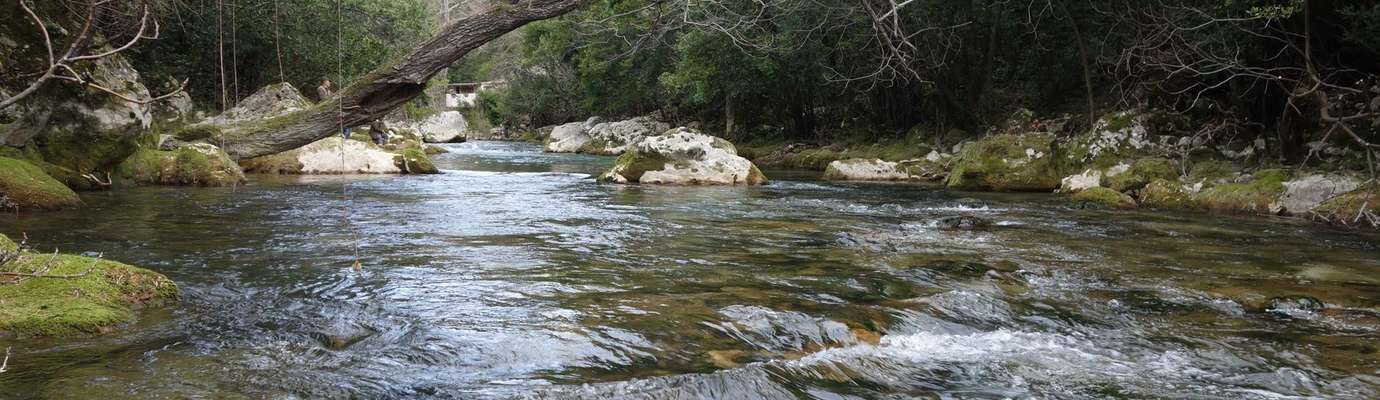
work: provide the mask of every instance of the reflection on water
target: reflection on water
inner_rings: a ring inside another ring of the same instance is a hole
[[[154,188],[83,194],[88,206],[78,211],[0,218],[0,231],[68,252],[94,252],[163,272],[180,283],[185,298],[177,308],[144,312],[139,323],[105,338],[0,340],[16,350],[8,372],[0,375],[0,393],[15,398],[573,398],[727,398],[1040,397],[1373,398],[1380,395],[1380,237],[1291,222],[1153,213],[1070,210],[1050,196],[955,193],[925,186],[846,184],[780,178],[767,187],[655,187],[599,185],[590,178],[612,163],[607,157],[544,154],[534,145],[484,142],[452,145],[436,159],[445,174],[419,177],[255,177],[250,186],[232,189]],[[1272,297],[1313,296],[1329,304],[1323,311],[1269,312]],[[997,222],[986,231],[941,230],[935,220],[963,213]]]

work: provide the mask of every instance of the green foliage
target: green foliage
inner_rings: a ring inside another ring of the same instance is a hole
[[[227,1],[222,15],[227,89],[234,92],[237,77],[239,90],[230,94],[238,98],[246,96],[263,86],[280,81],[278,49],[281,48],[282,77],[299,88],[315,88],[323,78],[335,81],[337,90],[356,78],[404,54],[436,30],[436,24],[424,0],[343,0],[338,14],[335,1],[301,0],[279,0],[276,23],[272,4],[256,1]],[[220,69],[217,57],[218,41],[217,10],[213,3],[159,2],[159,19],[162,23],[160,39],[146,42],[135,48],[133,58],[147,76],[189,78],[189,92],[198,104],[214,109],[220,107]],[[279,30],[275,47],[275,25]]]

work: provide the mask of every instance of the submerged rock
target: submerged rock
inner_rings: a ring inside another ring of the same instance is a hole
[[[155,150],[141,150],[132,155],[117,167],[116,172],[122,179],[139,184],[218,187],[240,185],[246,180],[239,165],[217,146],[201,143],[185,145],[173,151]]]
[[[961,215],[945,217],[937,221],[938,228],[942,230],[977,230],[990,228],[992,225],[991,221],[972,215]]]
[[[4,306],[0,308],[0,332],[25,335],[62,335],[104,332],[114,325],[131,321],[134,317],[133,307],[146,304],[155,304],[177,298],[177,285],[162,274],[116,262],[72,255],[29,252],[22,249],[4,235],[0,235],[0,251],[19,255],[18,259],[0,267],[8,272],[23,273],[35,273],[46,270],[38,276],[0,276],[0,299],[4,299]]]
[[[1326,308],[1326,304],[1320,300],[1316,298],[1308,296],[1284,296],[1280,297],[1271,298],[1266,305],[1265,311],[1296,318],[1307,318],[1316,312]]]
[[[74,207],[80,205],[81,201],[77,194],[68,187],[47,174],[40,168],[26,161],[12,158],[0,157],[0,210],[54,210]]]
[[[613,168],[601,176],[599,180],[608,182],[683,185],[734,185],[738,184],[755,185],[768,183],[765,175],[750,161],[737,155],[735,147],[723,139],[707,135],[685,128],[678,128],[659,136],[649,137],[634,145],[618,159]]]
[[[423,151],[414,148],[404,149],[400,155],[387,151],[374,144],[357,140],[348,140],[338,137],[330,137],[297,149],[273,155],[244,160],[240,162],[245,172],[254,173],[285,174],[401,174],[408,173],[421,174],[438,172]]]
[[[947,185],[951,188],[966,190],[1022,191],[1052,191],[1060,186],[1063,167],[1059,159],[1052,154],[1053,136],[1042,134],[1026,134],[1022,135],[995,135],[965,145],[955,159],[953,168],[948,177]]]

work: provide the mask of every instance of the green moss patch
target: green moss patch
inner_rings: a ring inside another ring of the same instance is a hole
[[[658,154],[645,154],[635,151],[628,151],[618,157],[613,168],[606,173],[600,176],[599,180],[604,182],[613,181],[615,175],[620,176],[630,182],[639,182],[643,174],[649,171],[656,171],[663,170],[666,164],[670,160]],[[756,173],[760,174],[760,170]]]
[[[1143,158],[1133,163],[1128,170],[1117,175],[1105,178],[1104,185],[1116,191],[1123,192],[1140,189],[1157,179],[1172,180],[1179,177],[1170,160],[1162,158]]]
[[[244,182],[245,178],[239,166],[223,152],[209,145],[191,145],[205,147],[197,148],[189,146],[174,151],[142,150],[135,153],[117,167],[117,173],[124,180],[138,184],[217,187],[238,185]]]
[[[26,161],[12,158],[0,157],[0,208],[17,208],[21,210],[39,209],[44,210],[53,210],[74,207],[81,204],[80,198],[71,189],[47,174],[40,168]]]
[[[1313,211],[1313,218],[1319,221],[1348,226],[1367,226],[1373,228],[1380,228],[1380,184],[1373,184],[1335,197],[1324,202]]]
[[[1094,187],[1074,194],[1071,198],[1074,202],[1094,205],[1100,207],[1119,209],[1129,209],[1134,208],[1138,205],[1132,197],[1118,191],[1103,187]]]
[[[151,271],[116,262],[72,255],[59,255],[22,252],[22,256],[16,261],[0,266],[0,271],[15,273],[32,273],[46,268],[45,277],[28,277],[21,280],[13,276],[0,276],[0,331],[25,335],[63,335],[101,332],[116,324],[128,322],[134,319],[133,307],[148,304],[155,304],[177,297],[177,286],[165,276]],[[13,243],[6,240],[2,247],[12,247]]]
[[[965,190],[1025,191],[1052,191],[1060,186],[1063,169],[1067,169],[1052,152],[1053,136],[1032,134],[1028,135],[995,135],[966,145],[955,160],[947,182],[950,188]]]
[[[1289,174],[1282,170],[1263,170],[1255,173],[1250,181],[1243,183],[1222,184],[1204,190],[1193,196],[1193,200],[1199,208],[1215,212],[1245,214],[1275,214],[1275,204],[1286,189],[1283,184],[1288,178]]]
[[[288,175],[297,174],[301,174],[304,166],[297,157],[297,153],[293,151],[289,151],[276,154],[241,160],[239,164],[245,173],[272,174],[284,174]]]
[[[436,174],[440,173],[439,169],[434,165],[428,155],[419,148],[406,148],[396,155],[394,161],[397,167],[406,173],[411,174]]]

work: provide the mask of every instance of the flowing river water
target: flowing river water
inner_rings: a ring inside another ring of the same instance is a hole
[[[768,172],[774,183],[763,187],[667,187],[602,185],[590,177],[611,165],[609,157],[541,153],[538,145],[479,141],[445,146],[453,153],[436,156],[442,175],[395,177],[256,177],[239,189],[144,188],[85,194],[86,208],[67,212],[0,217],[0,231],[48,250],[94,254],[160,271],[179,283],[183,296],[176,306],[143,312],[138,323],[94,338],[0,338],[15,354],[0,379],[0,398],[107,399],[204,398],[536,398],[730,399],[1013,398],[1378,398],[1380,390],[1380,235],[1282,220],[1149,212],[1115,212],[1072,209],[1055,196],[960,193],[919,185],[829,183],[807,174]],[[935,222],[954,215],[973,215],[995,222],[989,229],[950,231]],[[1319,298],[1328,308],[1312,311],[1299,296]]]

